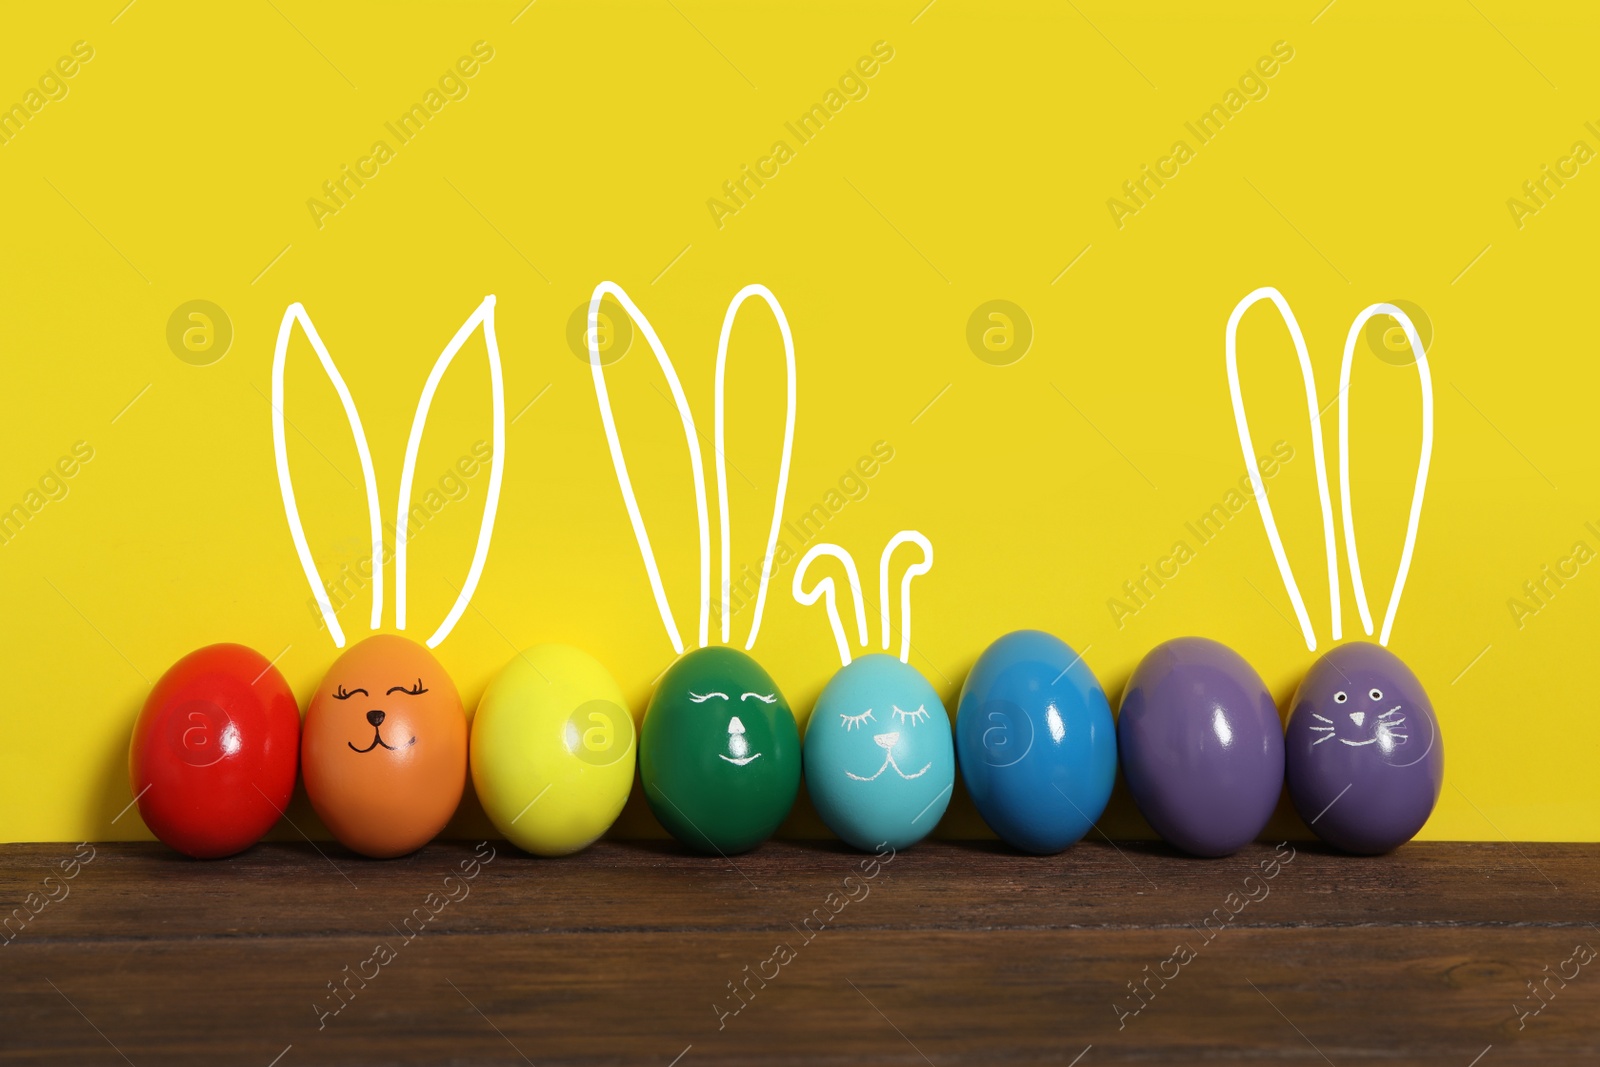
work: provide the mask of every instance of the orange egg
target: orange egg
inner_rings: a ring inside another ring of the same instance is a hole
[[[307,794],[316,812],[336,838],[348,848],[374,858],[396,857],[414,851],[436,836],[454,813],[464,790],[468,764],[468,726],[458,691],[438,660],[424,646],[399,635],[373,635],[346,650],[332,665],[309,705],[302,732],[302,771]]]

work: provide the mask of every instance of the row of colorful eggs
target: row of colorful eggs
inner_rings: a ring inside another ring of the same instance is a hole
[[[979,813],[998,836],[1021,851],[1046,855],[1066,848],[1089,832],[1108,804],[1119,762],[1137,807],[1163,840],[1194,855],[1228,855],[1262,832],[1284,788],[1311,830],[1337,849],[1366,854],[1388,851],[1410,839],[1428,819],[1442,786],[1443,754],[1437,719],[1416,676],[1388,651],[1366,642],[1339,645],[1316,662],[1294,696],[1286,734],[1269,690],[1249,664],[1224,645],[1198,637],[1168,641],[1145,657],[1128,682],[1115,723],[1103,689],[1080,655],[1048,633],[1021,630],[998,639],[979,658],[962,688],[953,728],[935,689],[914,669],[886,653],[860,656],[841,669],[819,695],[803,743],[789,705],[765,669],[742,651],[717,645],[689,652],[663,673],[636,736],[622,692],[602,665],[576,648],[545,644],[518,655],[489,685],[469,726],[455,685],[429,650],[401,635],[370,636],[337,658],[302,718],[289,684],[263,656],[240,645],[210,645],[180,660],[158,681],[139,716],[130,750],[130,782],[146,825],[163,841],[192,857],[221,857],[251,846],[284,814],[299,770],[312,806],[334,836],[352,850],[377,858],[407,855],[436,836],[455,812],[469,773],[485,810],[500,834],[541,856],[574,853],[600,837],[620,814],[638,770],[651,811],[667,830],[692,849],[727,855],[751,849],[771,835],[791,811],[803,772],[811,800],[828,828],[857,849],[906,848],[930,832],[946,810],[958,769]]]

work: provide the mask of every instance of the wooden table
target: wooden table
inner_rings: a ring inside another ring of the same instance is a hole
[[[993,843],[931,842],[877,861],[828,843],[774,842],[732,861],[691,856],[664,842],[608,842],[567,860],[532,859],[503,844],[438,843],[402,861],[364,861],[330,845],[265,844],[226,862],[189,862],[156,845],[92,845],[38,845],[0,846],[0,904],[39,910],[0,947],[0,1062],[74,1064],[540,1064],[853,1064],[1162,1063],[1435,1064],[1457,1067],[1600,1062],[1600,959],[1580,963],[1600,947],[1600,848],[1591,845],[1415,844],[1377,860],[1336,856],[1304,843],[1209,862],[1184,858],[1156,844],[1097,842],[1048,858],[1023,857]]]

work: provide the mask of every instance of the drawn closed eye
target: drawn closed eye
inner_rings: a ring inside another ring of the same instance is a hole
[[[869,708],[864,712],[855,716],[840,714],[842,726],[848,731],[867,722],[875,721],[873,710]]]
[[[704,703],[713,698],[719,698],[725,700],[730,699],[726,693],[715,691],[704,694],[700,694],[690,691],[688,695],[691,701],[697,704]]]
[[[423,687],[420,677],[415,684],[414,688],[402,686],[396,686],[392,687],[387,691],[386,695],[391,695],[397,693],[401,693],[414,696],[423,694],[429,691]]]
[[[754,699],[767,704],[772,704],[776,702],[776,698],[775,694],[762,694],[754,692],[745,692],[740,697],[741,701],[750,699]]]
[[[928,719],[929,714],[924,706],[920,706],[913,711],[902,710],[896,706],[892,706],[894,713],[902,723],[910,722],[914,726]]]
[[[333,699],[346,700],[359,693],[364,696],[369,695],[366,690],[362,688],[346,691],[341,683],[333,695]]]

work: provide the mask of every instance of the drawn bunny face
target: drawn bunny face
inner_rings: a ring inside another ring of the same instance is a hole
[[[312,699],[305,721],[302,748],[305,785],[319,815],[339,840],[371,857],[408,854],[439,832],[455,811],[464,787],[467,759],[467,724],[458,691],[440,664],[424,647],[400,635],[376,634],[354,645],[338,658]]]
[[[640,735],[639,766],[646,797],[656,817],[679,841],[702,851],[729,854],[753,848],[772,833],[791,809],[800,781],[800,740],[790,707],[776,683],[746,651],[710,644],[710,525],[700,438],[686,397],[671,360],[651,324],[619,286],[603,281],[591,296],[588,336],[592,379],[617,478],[667,636],[680,657],[660,679],[647,708]],[[623,453],[597,342],[600,301],[608,295],[619,302],[654,352],[679,412],[690,462],[699,529],[700,592],[698,646],[687,653],[667,597]],[[783,339],[787,372],[785,429],[770,530],[746,650],[752,648],[758,635],[775,555],[792,454],[796,406],[796,371],[792,333],[776,298],[762,285],[749,285],[736,294],[725,313],[716,360],[714,441],[721,555],[721,641],[729,641],[731,618],[731,545],[725,434],[725,377],[730,334],[739,309],[749,297],[759,297],[772,310]]]
[[[892,538],[880,559],[880,595],[883,648],[890,646],[888,570],[895,547],[910,541],[923,549],[923,559],[909,568],[901,584],[901,658],[878,652],[853,659],[838,612],[833,578],[824,578],[807,591],[804,578],[813,560],[825,554],[842,562],[853,593],[859,642],[866,645],[866,623],[858,575],[851,557],[835,545],[814,546],[798,564],[793,584],[794,598],[809,605],[824,597],[843,665],[822,690],[806,730],[804,764],[809,795],[825,823],[848,844],[868,852],[886,844],[896,849],[908,847],[930,832],[943,814],[953,789],[955,766],[953,737],[949,719],[937,693],[921,674],[909,665],[909,586],[912,578],[932,568],[932,547],[921,534],[907,530]]]
[[[1359,613],[1367,635],[1374,633],[1357,548],[1350,482],[1349,392],[1356,344],[1368,319],[1385,314],[1398,320],[1412,346],[1421,386],[1422,444],[1404,544],[1378,644],[1360,642],[1332,648],[1313,664],[1295,696],[1286,733],[1286,778],[1297,811],[1318,835],[1333,846],[1356,853],[1385,853],[1410,839],[1428,820],[1443,782],[1443,749],[1437,720],[1425,691],[1413,672],[1386,648],[1414,550],[1433,443],[1433,394],[1428,359],[1414,325],[1404,311],[1388,303],[1365,308],[1351,324],[1344,350],[1339,388],[1339,464],[1344,542]],[[1234,309],[1226,332],[1226,362],[1237,427],[1268,539],[1309,650],[1317,650],[1314,631],[1287,558],[1254,456],[1237,370],[1236,331],[1243,314],[1260,300],[1271,300],[1284,319],[1296,347],[1306,391],[1323,522],[1333,639],[1341,638],[1340,584],[1317,395],[1310,358],[1301,330],[1281,293],[1269,287],[1253,291]]]
[[[1359,761],[1374,757],[1394,766],[1406,767],[1425,759],[1438,742],[1433,708],[1415,675],[1391,654],[1377,646],[1362,642],[1342,646],[1321,658],[1299,687],[1293,706],[1296,728],[1290,732],[1295,741],[1315,750],[1327,744],[1371,752],[1342,752],[1332,747],[1318,758]]]
[[[466,340],[482,326],[489,359],[492,400],[494,450],[483,520],[469,571],[453,607],[424,646],[400,634],[375,634],[345,650],[332,665],[308,707],[302,734],[301,760],[307,795],[330,831],[349,848],[377,858],[411,853],[436,835],[455,811],[464,788],[467,768],[467,726],[457,688],[431,652],[451,631],[477,586],[491,538],[503,473],[504,419],[503,384],[490,295],[466,321],[437,360],[426,382],[414,417],[402,471],[395,528],[395,626],[406,629],[406,560],[411,490],[417,455],[432,400],[441,378]],[[355,442],[364,478],[374,563],[371,629],[382,626],[384,544],[372,458],[355,403],[327,350],[300,304],[288,307],[280,327],[273,368],[272,418],[279,483],[294,546],[331,637],[341,649],[346,640],[311,556],[289,472],[284,416],[284,376],[289,340],[298,321],[341,400]]]
[[[1335,647],[1318,660],[1303,680],[1293,700],[1285,744],[1290,794],[1295,806],[1322,838],[1342,850],[1362,854],[1383,853],[1410,839],[1424,825],[1443,787],[1443,747],[1433,707],[1415,674],[1387,650],[1365,641]]]

